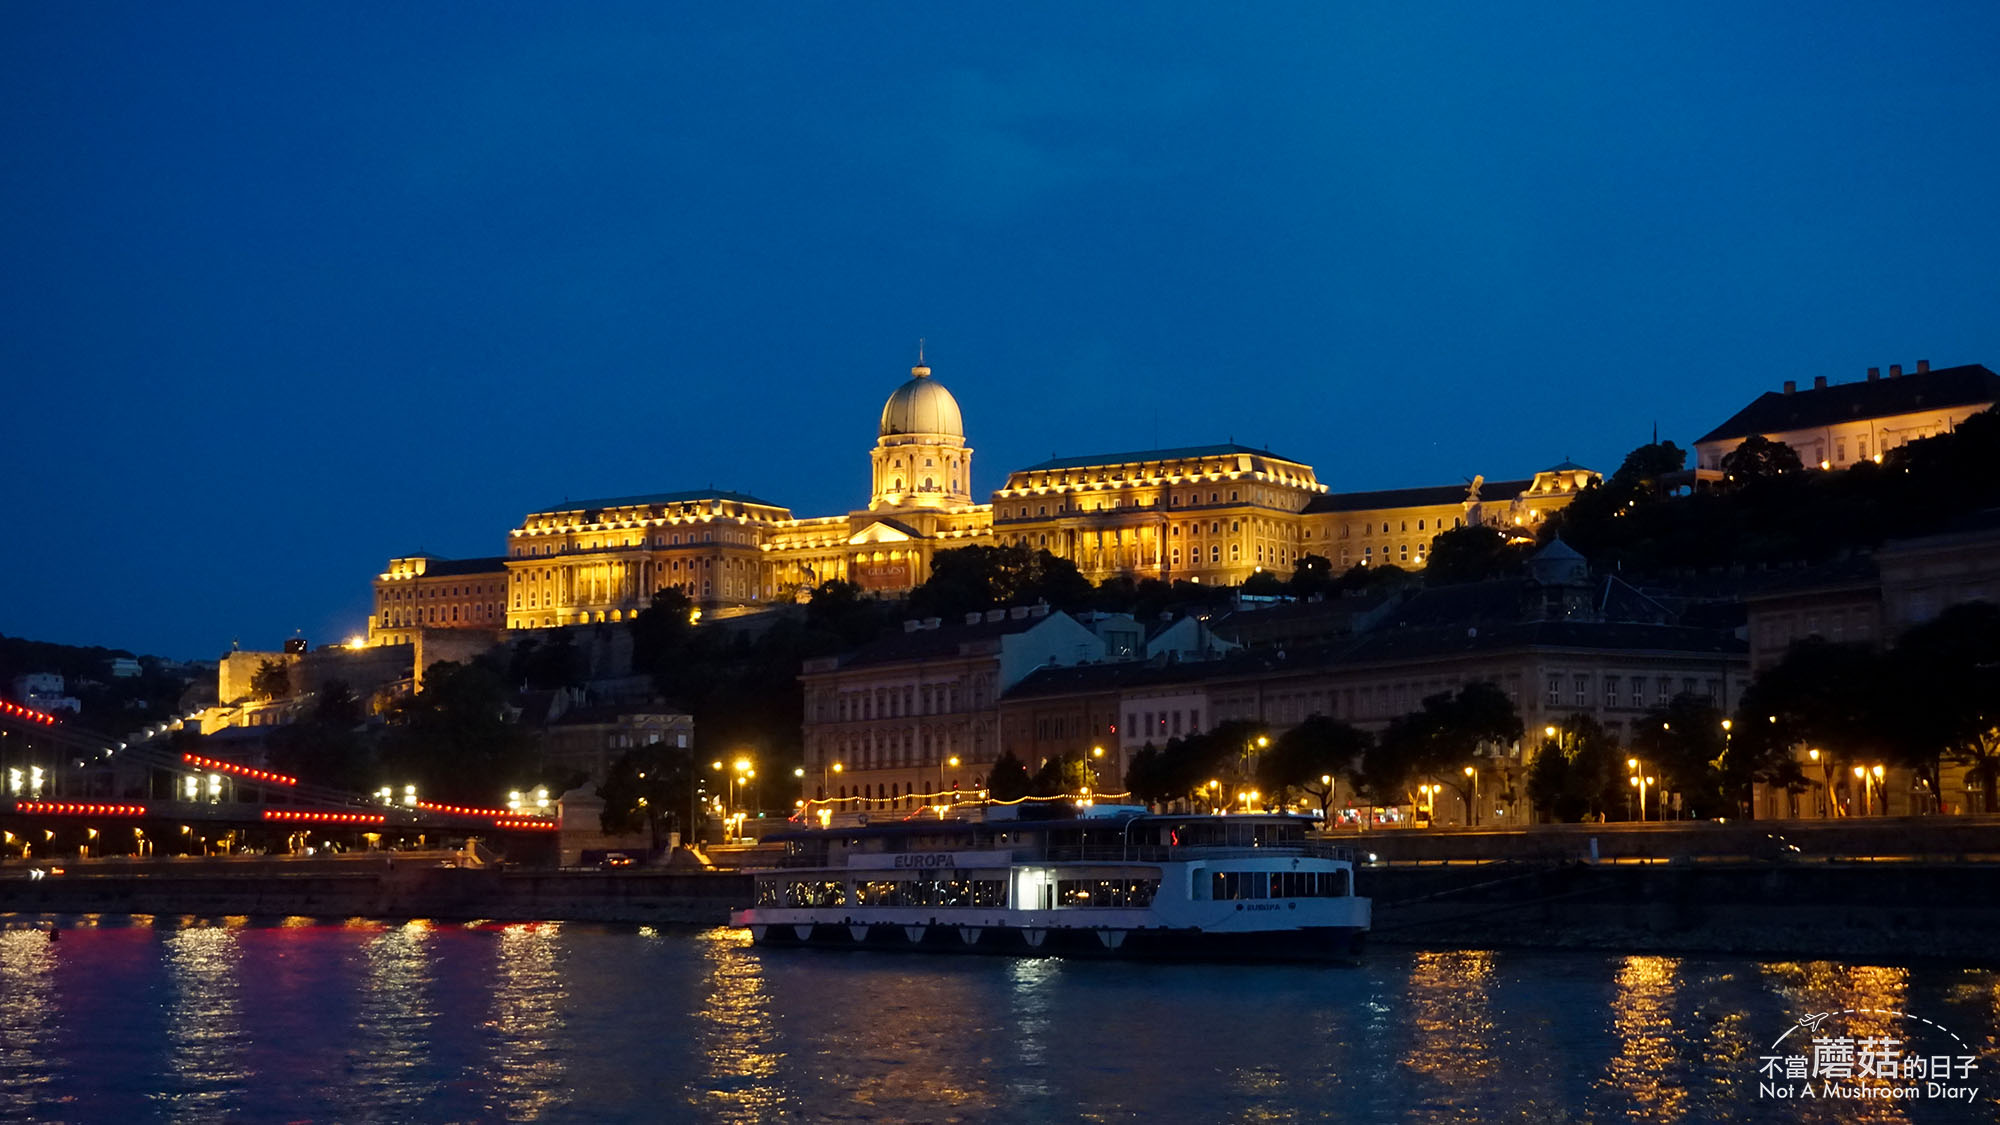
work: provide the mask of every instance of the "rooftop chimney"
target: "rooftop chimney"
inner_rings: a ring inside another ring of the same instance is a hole
[[[1889,377],[1893,379],[1898,378],[1903,374],[1902,369],[1902,365],[1898,364],[1892,364],[1889,368]]]
[[[1786,380],[1783,386],[1783,393],[1788,395],[1796,392],[1796,382],[1792,380]]]
[[[1869,367],[1867,370],[1867,378],[1869,382],[1874,382],[1879,380],[1880,376],[1880,371],[1879,367]]]
[[[1930,364],[1928,360],[1918,360],[1916,366],[1916,373],[1928,373],[1930,370]]]
[[[1821,390],[1826,389],[1827,385],[1827,378],[1824,376],[1816,376],[1814,382],[1814,390]]]

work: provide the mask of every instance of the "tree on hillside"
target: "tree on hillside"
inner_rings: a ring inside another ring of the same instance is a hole
[[[951,619],[976,610],[1045,602],[1059,611],[1080,608],[1089,603],[1094,589],[1071,562],[1041,550],[1018,546],[974,546],[937,552],[931,559],[931,576],[911,592],[908,603],[911,616]]]
[[[442,660],[426,670],[423,690],[399,702],[388,714],[381,752],[383,779],[395,789],[414,783],[422,799],[474,805],[490,805],[509,789],[523,786],[534,778],[533,741],[531,735],[510,720],[503,677],[485,662],[462,664]]]
[[[1509,547],[1506,536],[1497,529],[1481,525],[1471,525],[1441,531],[1433,539],[1424,574],[1426,585],[1441,585],[1485,580],[1518,572],[1526,553],[1523,549]]]
[[[584,653],[577,649],[566,630],[552,630],[549,638],[531,637],[515,647],[509,669],[509,683],[532,689],[543,690],[580,686],[589,678],[589,668]]]
[[[271,700],[290,697],[292,690],[290,666],[287,661],[265,659],[261,661],[251,680],[251,690],[255,697],[264,700]]]
[[[1629,453],[1607,483],[1614,488],[1633,491],[1644,495],[1656,497],[1664,493],[1663,477],[1683,470],[1687,453],[1671,441],[1651,443],[1637,447]]]
[[[1337,577],[1332,561],[1328,557],[1308,552],[1300,556],[1287,583],[1289,593],[1302,600],[1318,595],[1324,596],[1338,592],[1335,585]]]
[[[1803,470],[1804,466],[1797,453],[1789,445],[1753,434],[1722,458],[1720,464],[1726,480],[1733,484],[1745,484]]]
[[[654,670],[683,656],[695,632],[695,606],[686,594],[672,586],[655,591],[646,608],[632,618],[633,667]]]
[[[806,623],[808,627],[832,639],[834,644],[827,654],[861,646],[875,640],[889,628],[894,617],[890,603],[866,597],[858,585],[842,580],[828,580],[813,588],[806,604]]]
[[[271,729],[269,763],[273,770],[318,785],[364,793],[378,784],[372,744],[366,732],[366,706],[345,682],[335,680],[322,687],[310,710],[297,722]]]
[[[1255,597],[1283,597],[1288,591],[1287,585],[1272,572],[1260,569],[1245,579],[1240,588],[1242,594]]]

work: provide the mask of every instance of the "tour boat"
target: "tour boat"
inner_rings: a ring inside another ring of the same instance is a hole
[[[754,905],[731,916],[761,944],[1028,955],[1310,959],[1353,955],[1370,924],[1371,903],[1355,894],[1352,853],[1312,836],[1316,821],[1291,815],[1157,815],[1135,806],[1096,806],[1057,818],[913,819],[905,822],[802,830],[765,838],[786,848],[776,867],[754,872]]]

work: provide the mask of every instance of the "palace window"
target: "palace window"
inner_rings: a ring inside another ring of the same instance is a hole
[[[1587,706],[1589,701],[1588,687],[1589,679],[1586,675],[1576,675],[1573,680],[1576,706],[1581,707]]]
[[[1616,676],[1607,676],[1605,680],[1604,693],[1604,704],[1607,709],[1616,709],[1619,705],[1619,694],[1620,678]]]
[[[1558,675],[1549,675],[1547,679],[1546,703],[1552,707],[1560,705],[1561,680]]]
[[[1211,546],[1211,563],[1220,563],[1220,545]]]

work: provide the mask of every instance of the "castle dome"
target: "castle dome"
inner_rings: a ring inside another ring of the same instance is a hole
[[[887,400],[882,413],[879,432],[881,437],[901,435],[941,435],[963,441],[964,433],[960,409],[954,397],[945,387],[930,376],[930,367],[920,364],[912,369],[912,378],[897,388]]]

